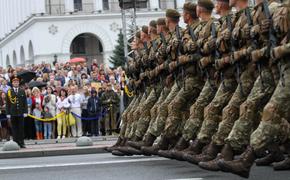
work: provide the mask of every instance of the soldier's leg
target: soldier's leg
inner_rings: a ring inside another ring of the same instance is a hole
[[[141,114],[139,119],[137,123],[137,128],[135,134],[138,138],[138,140],[142,140],[143,137],[147,130],[151,119],[150,115],[150,111],[151,109],[154,105],[158,99],[159,96],[161,91],[161,86],[157,86],[155,89],[151,90],[151,91],[143,105],[142,108]]]
[[[259,76],[255,82],[254,86],[246,101],[241,105],[240,110],[240,117],[235,123],[226,141],[235,150],[240,151],[244,149],[249,143],[251,133],[253,129],[254,122],[257,117],[258,112],[261,111],[266,104],[269,100],[275,88],[275,85],[272,73],[267,67],[262,70],[263,86],[261,82],[261,77]]]
[[[164,129],[166,119],[168,115],[168,106],[169,104],[174,98],[178,92],[179,90],[178,86],[175,82],[174,84],[170,90],[170,91],[163,103],[160,106],[158,112],[159,110],[159,112],[155,121],[152,126],[149,130],[149,133],[156,137],[160,136]]]
[[[128,113],[131,109],[133,105],[137,98],[136,96],[135,96],[129,105],[124,111],[121,116],[122,121],[121,119],[121,121],[122,125],[120,131],[120,138],[124,139],[125,134],[128,123],[128,119],[127,117]]]
[[[185,86],[180,89],[180,90],[168,107],[168,116],[166,120],[166,123],[165,128],[162,136],[171,139],[177,137],[177,135],[182,133],[178,131],[179,127],[182,123],[182,111],[186,111],[186,107],[194,103],[196,99],[199,95],[201,90],[200,89],[202,85],[202,81],[199,78],[195,77],[188,76],[185,80]]]
[[[190,108],[190,114],[189,118],[186,122],[182,133],[182,137],[187,141],[189,142],[191,140],[195,139],[196,136],[202,124],[204,117],[204,108],[211,102],[214,97],[216,91],[213,86],[212,88],[211,86],[212,84],[207,80],[200,94],[195,102]]]
[[[205,109],[204,116],[204,120],[200,131],[198,135],[198,140],[202,142],[203,143],[208,144],[211,140],[213,134],[217,131],[218,125],[221,119],[221,116],[223,108],[227,105],[233,94],[236,88],[237,84],[235,79],[231,78],[227,79],[224,79],[223,83],[221,83],[217,92],[214,98],[211,102]]]

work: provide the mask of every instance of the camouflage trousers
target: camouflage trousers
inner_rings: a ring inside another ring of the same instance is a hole
[[[143,96],[143,95],[141,92],[136,98],[136,99],[130,111],[128,111],[127,118],[127,125],[125,133],[125,138],[130,138],[132,135],[134,131],[133,129],[134,123],[133,113],[137,110],[141,100]]]
[[[158,100],[151,109],[150,112],[151,122],[150,120],[149,126],[145,135],[144,137],[151,133],[153,127],[157,127],[159,126],[155,124],[157,119],[157,117],[160,111],[162,103],[164,102],[170,92],[171,87],[169,87],[165,86],[162,91],[158,99]],[[162,129],[163,131],[163,128]]]
[[[139,119],[138,119],[136,132],[135,133],[136,136],[142,138],[145,134],[148,128],[149,124],[151,120],[151,115],[150,113],[151,109],[157,101],[160,95],[162,89],[161,84],[159,84],[153,89],[152,87],[152,89],[146,100],[144,102],[140,108],[141,114]]]
[[[213,143],[217,145],[224,145],[224,141],[225,139],[229,134],[233,126],[235,121],[239,118],[239,110],[240,106],[246,99],[250,93],[253,86],[256,78],[255,79],[254,67],[248,67],[241,75],[240,79],[241,83],[241,85],[239,84],[236,89],[232,97],[227,106],[223,109],[222,114],[222,120],[219,124],[217,132],[213,135],[212,140]],[[241,87],[242,84],[242,89]]]
[[[212,100],[213,99],[216,92],[217,87],[214,81],[210,80],[207,80],[204,85],[203,88],[194,104],[190,107],[190,115],[188,119],[186,121],[184,127],[182,131],[182,136],[185,140],[189,141],[196,138],[197,133],[198,133],[203,121],[204,117],[204,109]]]
[[[120,132],[119,136],[123,139],[125,137],[125,133],[128,125],[128,117],[127,119],[128,112],[130,112],[133,107],[134,104],[137,98],[137,96],[134,96],[134,97],[128,106],[123,112],[121,116],[121,125]]]
[[[189,111],[190,106],[194,103],[197,97],[199,96],[201,89],[200,89],[203,84],[203,80],[200,77],[196,76],[187,76],[184,81],[184,86],[182,86],[178,93],[170,103],[168,106],[168,116],[166,120],[163,135],[168,138],[175,137],[180,134],[181,134],[181,129],[183,128],[185,120],[182,118],[184,113],[186,114],[186,111]]]
[[[199,133],[198,134],[197,138],[202,142],[207,144],[211,141],[212,137],[212,136],[217,130],[218,126],[221,121],[221,116],[223,108],[227,105],[231,98],[236,88],[237,84],[235,79],[233,78],[225,78],[221,84],[220,84],[218,89],[213,100],[211,102],[204,110],[204,120]]]
[[[274,92],[270,100],[264,108],[263,111],[261,121],[258,127],[252,134],[250,140],[250,144],[256,151],[263,150],[272,143],[277,142],[283,143],[286,140],[290,140],[290,126],[289,122],[290,114],[290,64],[289,59],[285,60],[281,60],[281,69],[284,75],[284,79],[280,79]],[[283,81],[284,87],[282,84]]]
[[[269,100],[275,88],[275,84],[273,75],[270,69],[266,67],[262,67],[261,71],[263,84],[261,82],[261,75],[257,78],[251,91],[245,102],[240,106],[240,115],[239,119],[235,122],[232,130],[229,135],[226,139],[226,143],[229,143],[234,150],[241,151],[248,145],[250,140],[250,136],[252,132],[255,128],[255,123],[259,122],[260,116],[259,118],[259,113],[263,108]]]
[[[149,133],[155,136],[156,137],[160,136],[164,129],[166,118],[167,120],[168,112],[168,106],[170,103],[174,98],[177,94],[179,90],[177,83],[175,82],[171,88],[170,92],[169,93],[166,98],[161,104],[158,111],[160,111],[159,112],[155,120],[155,121],[149,129]]]

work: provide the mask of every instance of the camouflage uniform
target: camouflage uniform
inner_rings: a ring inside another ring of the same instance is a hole
[[[145,134],[148,128],[150,122],[152,118],[151,119],[150,112],[151,108],[153,107],[156,102],[157,101],[162,89],[161,84],[152,84],[152,81],[147,83],[151,83],[151,90],[147,98],[144,102],[139,108],[140,108],[141,114],[139,120],[138,120],[135,134],[138,138],[142,138]],[[159,39],[151,41],[149,48],[150,49],[149,52],[148,60],[142,60],[144,61],[144,65],[147,64],[147,72],[146,79],[147,77],[149,82],[149,79],[150,81],[148,72],[152,69],[154,69],[155,64],[153,61],[155,60],[154,55],[155,53],[156,55],[157,47],[159,46],[160,42],[160,40]]]
[[[234,73],[234,68],[232,67],[227,67],[223,69],[221,69],[217,68],[218,72],[218,73],[222,73],[224,77],[223,78],[216,93],[214,98],[209,105],[205,108],[204,113],[204,120],[202,126],[198,135],[198,140],[199,140],[203,143],[208,144],[211,140],[212,135],[217,131],[218,125],[221,120],[221,114],[223,109],[227,104],[231,98],[234,92],[237,85],[236,81],[233,75]],[[220,37],[221,31],[227,28],[226,16],[225,16],[221,18],[220,17],[220,22],[222,25],[217,36]],[[227,54],[228,50],[224,49],[223,47],[219,46],[216,51],[220,53],[224,58]],[[223,45],[226,43],[219,43],[218,44]],[[215,53],[216,56],[219,53]],[[220,57],[216,57],[214,58],[218,58]],[[221,41],[220,39],[217,40]]]
[[[183,84],[181,84],[181,88],[178,93],[171,102],[168,106],[168,116],[166,120],[166,123],[165,128],[163,134],[165,136],[168,138],[175,137],[179,134],[181,134],[181,130],[183,127],[185,119],[182,118],[182,116],[185,112],[189,110],[189,107],[193,104],[200,93],[202,87],[204,82],[203,81],[200,75],[197,70],[197,64],[189,66],[185,66],[186,68],[185,70],[186,76],[184,80]],[[189,34],[189,28],[187,28],[184,32],[184,38],[183,42],[187,42],[191,38]],[[199,22],[197,21],[193,22],[190,26],[194,29],[199,26]],[[176,53],[176,51],[173,47],[172,51]],[[176,57],[178,62],[180,57]],[[182,67],[177,67],[180,68],[184,68]]]
[[[290,100],[289,102],[290,94],[290,64],[289,60],[290,54],[290,42],[289,30],[290,10],[289,5],[283,5],[275,11],[272,18],[273,20],[273,26],[275,29],[277,39],[281,41],[281,46],[274,48],[273,57],[271,62],[276,65],[279,61],[280,70],[282,74],[280,78],[276,88],[270,100],[264,108],[262,115],[261,121],[258,127],[252,134],[250,140],[250,144],[255,151],[263,150],[273,143],[278,142],[282,143],[290,138],[290,127],[289,123],[290,111]]]
[[[207,67],[209,72],[210,77],[208,78],[207,79],[198,97],[195,102],[190,108],[190,114],[189,118],[186,122],[182,133],[183,138],[187,141],[194,139],[199,130],[203,120],[204,109],[212,100],[213,99],[217,89],[217,84],[213,77],[215,72],[213,67]],[[198,41],[198,45],[199,47],[203,47],[205,43],[210,36],[212,23],[213,23],[213,19],[209,20],[211,21],[205,22],[201,22],[201,27],[196,29],[194,33],[197,34]],[[211,55],[207,54],[202,54],[206,58],[211,59]]]
[[[224,140],[229,134],[233,126],[235,121],[239,118],[239,108],[241,104],[245,101],[249,94],[257,77],[257,73],[255,73],[255,67],[252,63],[248,63],[248,56],[241,56],[241,61],[240,66],[242,73],[240,77],[240,82],[237,87],[232,97],[227,106],[223,109],[222,116],[222,120],[219,125],[217,132],[213,135],[212,140],[214,144],[219,145],[224,145]],[[243,9],[236,13],[233,19],[234,19],[235,27],[232,34],[233,38],[239,40],[237,44],[239,44],[237,51],[242,51],[246,50],[250,42],[249,40],[244,37],[240,31],[243,27],[248,26],[247,22],[247,18],[245,13],[246,9]]]
[[[229,143],[234,150],[243,150],[249,143],[251,132],[255,129],[254,125],[255,121],[259,121],[258,112],[262,111],[264,107],[269,100],[275,88],[275,82],[273,73],[267,62],[267,58],[262,57],[261,64],[261,75],[258,76],[250,93],[246,100],[240,107],[240,117],[235,123],[226,141],[228,143]],[[262,12],[262,7],[263,6],[259,5],[255,7],[253,14],[253,20],[254,26],[252,29],[259,26],[261,20],[266,18]],[[261,36],[260,43],[264,45],[265,41],[265,37]],[[270,3],[270,9],[273,9],[273,5],[277,7],[277,3]]]

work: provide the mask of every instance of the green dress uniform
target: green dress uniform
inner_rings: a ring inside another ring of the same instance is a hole
[[[10,120],[11,118],[12,130],[13,139],[21,148],[25,148],[24,141],[24,116],[26,116],[28,112],[28,109],[26,95],[24,90],[18,87],[12,87],[8,92],[6,95],[6,103],[7,101],[6,108],[7,116]],[[16,77],[14,77],[10,79],[12,81],[16,80],[20,80]]]

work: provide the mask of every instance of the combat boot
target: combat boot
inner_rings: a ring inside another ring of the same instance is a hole
[[[277,144],[274,144],[272,145],[268,148],[269,152],[269,154],[262,158],[256,160],[256,165],[259,166],[266,166],[270,165],[275,162],[279,162],[284,160],[284,156],[282,152]]]
[[[182,139],[181,141],[177,139],[181,139],[177,137],[175,138],[170,138],[170,145],[168,150],[160,150],[158,151],[158,155],[162,157],[169,158],[171,159],[172,157],[172,153],[171,153],[173,150],[174,149],[178,146],[182,145],[183,144],[178,145],[179,143],[183,143],[183,141]],[[171,148],[172,147],[174,148]]]
[[[198,163],[203,161],[206,162],[214,159],[220,151],[222,147],[223,146],[219,146],[213,143],[210,143],[205,150],[201,153],[197,155],[192,155],[187,157],[187,160],[192,163],[194,164],[198,164]]]
[[[192,143],[191,143],[190,147],[183,151],[181,151],[182,153],[181,152],[182,156],[182,159],[186,161],[191,162],[193,156],[201,153],[203,148],[207,145],[206,144],[201,142],[202,141],[197,140]]]
[[[126,155],[140,155],[143,153],[141,151],[132,147],[128,146],[125,146],[117,148],[117,150],[125,154]]]
[[[218,161],[222,159],[226,161],[231,161],[233,159],[234,155],[233,149],[232,148],[229,144],[225,144],[220,154],[218,154],[216,158],[210,161],[205,162],[201,162],[198,164],[201,168],[212,171],[219,171],[220,169],[220,167],[218,165]]]
[[[145,146],[141,147],[141,151],[142,151],[144,155],[158,155],[158,151],[160,150],[164,150],[168,149],[169,144],[169,140],[167,138],[163,137],[161,137],[160,141],[158,143],[153,145],[154,146],[147,147]]]
[[[105,147],[105,149],[107,152],[111,152],[117,148],[119,146],[120,146],[123,140],[121,137],[120,138],[119,136],[117,141],[113,146],[109,147]]]
[[[135,142],[139,142],[142,141],[142,137],[135,136],[131,139],[133,140],[128,141],[128,143],[126,144],[130,145],[128,146],[135,147],[131,145],[135,143]]]
[[[130,146],[140,150],[142,146],[152,146],[152,145],[154,142],[156,138],[155,136],[149,133],[149,134],[146,135],[144,140],[143,141],[133,142],[128,143]]]
[[[229,172],[236,174],[242,177],[247,178],[249,177],[250,170],[256,158],[256,155],[252,147],[249,146],[246,151],[242,154],[240,158],[236,160],[230,161],[219,160],[218,165],[221,169],[222,171]]]
[[[281,170],[290,170],[290,155],[288,155],[288,157],[284,160],[280,162],[277,162],[273,163],[273,166],[274,170],[280,171]]]
[[[112,155],[119,156],[132,156],[132,154],[127,154],[120,151],[116,149],[112,151]]]
[[[184,160],[182,158],[182,156],[179,156],[179,152],[183,151],[184,150],[189,146],[189,142],[187,141],[182,137],[181,137],[174,148],[172,149],[170,153],[171,153],[171,157],[174,159],[180,160]]]

